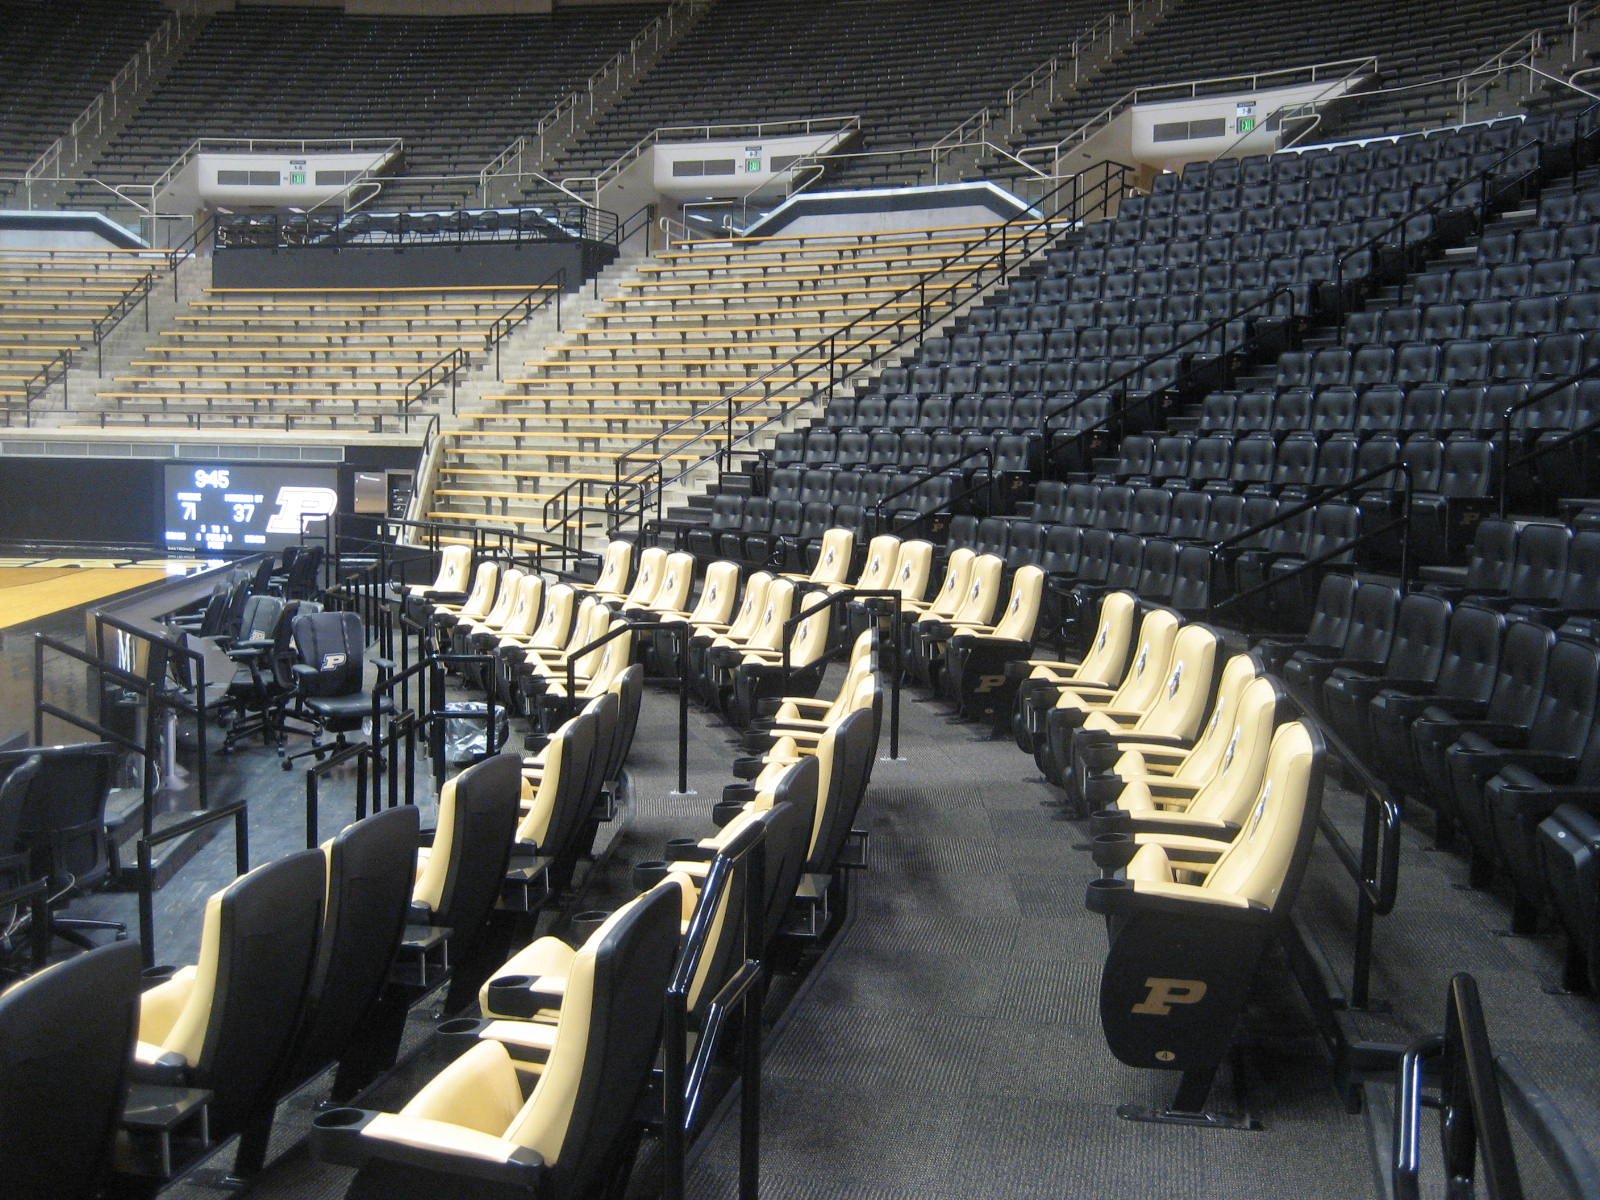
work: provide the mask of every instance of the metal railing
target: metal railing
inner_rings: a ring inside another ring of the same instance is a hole
[[[139,92],[149,84],[158,66],[172,53],[183,36],[186,21],[192,24],[206,7],[198,0],[175,0],[167,6],[174,11],[134,54],[106,86],[72,122],[66,134],[47,147],[25,170],[23,180],[27,185],[39,180],[62,180],[64,171],[73,168],[83,155],[90,140],[101,136],[110,122],[116,119]]]
[[[731,453],[788,415],[772,394],[773,381],[782,378],[785,391],[797,391],[810,379],[809,401],[827,395],[848,379],[899,350],[970,301],[984,274],[1005,280],[1015,268],[1040,253],[1057,230],[1075,226],[1107,208],[1122,192],[1132,168],[1107,162],[1098,168],[1099,178],[1086,183],[1080,175],[1063,180],[1051,195],[1069,194],[1070,198],[1044,218],[1029,214],[999,224],[964,249],[954,278],[931,290],[925,275],[838,329],[814,341],[785,360],[618,456],[619,482],[650,482],[639,504],[654,502],[658,518],[663,489],[714,463],[725,470]],[[711,447],[669,479],[657,453],[649,453],[663,438],[693,425],[698,430],[674,446],[674,454],[697,444]],[[755,407],[778,403],[781,409],[736,435],[736,419]],[[718,425],[704,425],[702,418],[720,409],[724,420]],[[842,363],[841,356],[864,350],[865,354],[855,364]],[[885,332],[894,338],[888,348],[871,344]],[[622,474],[628,463],[646,460],[627,474]],[[932,313],[943,303],[937,319]]]
[[[153,276],[146,274],[117,298],[113,305],[94,321],[91,331],[91,337],[95,346],[97,375],[103,378],[104,372],[103,349],[105,337],[136,309],[144,305],[145,330],[149,331],[149,308],[146,303],[153,289]]]
[[[1469,974],[1457,973],[1448,984],[1444,1033],[1421,1038],[1405,1050],[1398,1070],[1389,1180],[1395,1200],[1420,1200],[1420,1177],[1425,1156],[1422,1143],[1422,1110],[1428,1106],[1440,1111],[1441,1169],[1451,1196],[1482,1196],[1489,1200],[1520,1200],[1527,1193],[1519,1168],[1507,1115],[1508,1102],[1526,1133],[1525,1143],[1536,1151],[1562,1196],[1576,1199],[1600,1195],[1600,1169],[1573,1127],[1542,1090],[1535,1085],[1515,1056],[1492,1051],[1476,982]],[[1438,1097],[1426,1094],[1427,1069],[1437,1062]]]
[[[638,631],[675,630],[679,632],[678,725],[678,794],[688,794],[688,723],[690,679],[689,654],[692,626],[685,620],[657,621],[639,621],[614,618],[608,630],[590,642],[565,654],[564,673],[567,699],[575,703],[578,699],[576,665],[578,660],[624,635]]]
[[[448,382],[450,389],[450,406],[452,415],[457,414],[457,384],[460,373],[471,365],[471,356],[462,348],[455,348],[411,377],[404,385],[399,403],[403,430],[408,434],[413,406],[434,389]]]
[[[1571,429],[1540,429],[1535,433],[1552,435],[1513,457],[1512,452],[1513,420],[1516,414],[1536,407],[1551,396],[1586,380],[1600,378],[1600,362],[1532,392],[1522,400],[1505,407],[1501,412],[1500,443],[1502,450],[1496,480],[1496,505],[1499,517],[1507,516],[1511,481],[1517,470],[1536,462],[1553,452],[1587,439],[1600,429],[1600,416],[1594,417]]]
[[[590,75],[584,83],[565,94],[537,120],[531,133],[519,136],[479,171],[480,193],[486,203],[490,181],[509,175],[524,177],[538,173],[525,165],[531,156],[535,166],[543,165],[547,157],[547,136],[553,138],[558,131],[570,135],[576,132],[580,109],[585,116],[594,114],[596,94],[607,88],[618,91],[638,70],[641,55],[659,50],[665,40],[677,31],[678,24],[706,6],[708,0],[676,0],[644,27],[627,46]]]
[[[517,299],[492,321],[485,333],[485,350],[493,350],[495,362],[495,377],[498,382],[502,377],[501,345],[509,335],[549,304],[554,304],[557,333],[562,330],[561,297],[566,288],[567,274],[566,268],[562,267],[548,275],[525,294]]]
[[[35,402],[41,401],[53,384],[59,379],[62,384],[63,409],[69,407],[68,384],[68,374],[74,351],[69,347],[61,350],[37,372],[23,384],[23,421],[25,426],[31,426]],[[13,410],[8,404],[5,408],[5,425],[11,427]]]
[[[892,614],[891,639],[894,649],[891,677],[891,699],[889,760],[899,760],[899,736],[901,705],[901,683],[903,672],[903,648],[900,633],[902,627],[903,597],[899,590],[890,588],[878,589],[847,588],[829,594],[802,609],[783,623],[782,631],[781,668],[786,678],[791,674],[790,649],[794,632],[804,620],[819,613],[835,610],[841,606],[862,599],[887,600]],[[824,661],[837,653],[837,649],[824,655]]]

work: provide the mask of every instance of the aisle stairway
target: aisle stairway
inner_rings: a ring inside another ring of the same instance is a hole
[[[951,288],[943,308],[972,299],[999,278],[996,269],[973,270],[998,249],[981,241],[990,227],[961,226],[898,232],[738,240],[670,249],[656,263],[614,268],[599,280],[581,319],[499,390],[486,393],[482,410],[464,413],[461,427],[446,430],[438,483],[424,511],[428,519],[509,527],[534,536],[549,532],[556,517],[545,513],[545,503],[573,482],[587,480],[595,506],[605,485],[658,461],[668,477],[701,463],[720,448],[755,431],[774,436],[793,413],[825,391],[830,372],[869,368],[919,329],[919,287],[933,305],[941,288]],[[1048,227],[1010,237],[1011,254],[1050,236]],[[595,511],[584,516],[591,528],[601,519]]]

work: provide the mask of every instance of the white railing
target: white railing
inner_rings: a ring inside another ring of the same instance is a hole
[[[1569,61],[1575,65],[1580,53],[1580,36],[1583,29],[1593,18],[1600,14],[1600,3],[1584,3],[1580,1],[1571,4],[1568,9],[1566,22],[1568,27],[1571,48]]]
[[[200,0],[178,0],[171,14],[121,69],[106,88],[74,119],[67,133],[48,146],[24,172],[23,180],[30,185],[37,180],[59,180],[78,163],[89,140],[100,136],[110,121],[114,120],[150,80],[159,64],[163,63],[183,34],[185,21],[192,22],[201,10]]]
[[[1508,73],[1517,68],[1534,64],[1544,53],[1544,32],[1538,28],[1521,37],[1462,76],[1457,82],[1456,98],[1461,108],[1463,123],[1472,102],[1485,93]]]
[[[588,202],[598,207],[600,191],[657,143],[811,135],[826,132],[832,135],[831,146],[837,146],[853,133],[861,130],[861,117],[857,114],[837,116],[813,117],[761,122],[723,123],[659,127],[643,137],[616,159],[594,175],[565,177],[561,182],[562,190],[590,192],[592,197]],[[827,147],[812,152],[813,156],[827,153]]]
[[[1211,77],[1136,87],[1114,101],[1057,142],[1026,147],[1016,152],[1021,159],[1049,157],[1052,165],[1049,174],[1059,176],[1062,159],[1107,128],[1122,113],[1137,104],[1198,98],[1203,88],[1207,94],[1221,94],[1232,91],[1246,93],[1303,82],[1332,81],[1324,96],[1335,87],[1365,75],[1377,74],[1378,57],[1370,55],[1360,58],[1344,59],[1228,76]]]
[[[521,177],[535,173],[534,168],[543,166],[547,155],[547,136],[569,135],[575,131],[580,117],[594,113],[596,95],[617,90],[639,74],[641,55],[658,51],[663,42],[675,33],[679,23],[706,6],[710,0],[675,0],[632,39],[630,43],[589,76],[583,84],[566,93],[536,121],[530,133],[519,136],[492,159],[480,172],[479,194],[487,199],[490,181],[509,175]],[[531,154],[532,164],[526,161]]]

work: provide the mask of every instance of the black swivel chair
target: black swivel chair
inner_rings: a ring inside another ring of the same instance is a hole
[[[20,837],[24,804],[40,763],[35,754],[12,763],[0,781],[0,896],[16,897],[0,906],[0,957],[8,958],[18,949],[21,935],[29,932],[34,969],[43,966],[48,948],[47,908],[42,908],[39,903],[43,894],[43,880],[36,889],[30,856]],[[20,902],[25,896],[35,901],[26,910]]]
[[[121,1113],[137,1027],[141,954],[132,942],[98,948],[50,967],[0,994],[0,1174],[8,1200],[84,1200],[99,1194]]]
[[[292,754],[283,753],[283,737],[280,731],[279,747],[285,771],[294,759],[313,754],[319,761],[325,754],[343,749],[347,745],[346,734],[360,729],[364,720],[373,714],[373,697],[365,687],[365,631],[357,614],[346,612],[321,612],[296,616],[292,627],[297,660],[293,667],[294,693],[285,706],[283,714],[305,718],[315,727],[312,746]],[[386,660],[374,659],[382,680],[393,665]],[[330,746],[321,742],[322,733],[333,733],[336,741]],[[380,713],[392,712],[392,702],[380,702]]]
[[[112,743],[85,743],[27,749],[0,755],[0,770],[8,758],[37,756],[39,764],[22,803],[19,837],[29,856],[34,877],[49,880],[51,908],[67,904],[72,896],[89,893],[109,881],[112,865],[109,839],[105,823],[106,802],[122,751]],[[119,940],[126,934],[126,926],[120,922],[51,915],[51,933],[87,950],[95,946],[84,931],[113,931]]]

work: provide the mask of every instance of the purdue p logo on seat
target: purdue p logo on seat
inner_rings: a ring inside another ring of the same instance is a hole
[[[1145,986],[1148,990],[1144,1000],[1132,1006],[1131,1011],[1138,1014],[1156,1016],[1169,1016],[1175,1006],[1195,1004],[1205,997],[1207,986],[1203,980],[1179,979],[1151,977],[1145,980]]]

